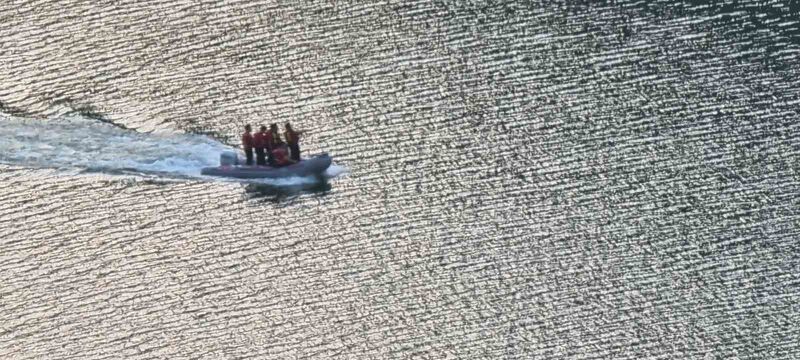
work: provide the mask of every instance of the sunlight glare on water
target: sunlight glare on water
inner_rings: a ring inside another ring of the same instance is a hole
[[[797,7],[781,1],[619,1],[611,2],[493,1],[270,2],[266,1],[66,1],[0,3],[0,284],[0,358],[27,359],[339,358],[524,359],[793,359],[800,350],[799,266],[800,148],[799,16]],[[244,182],[197,177],[199,168],[218,164],[220,151],[238,147],[242,127],[289,123],[303,131],[303,156],[327,151],[335,161],[324,178]]]

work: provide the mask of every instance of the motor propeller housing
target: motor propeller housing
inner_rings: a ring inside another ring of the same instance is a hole
[[[220,155],[220,166],[232,166],[237,165],[239,164],[238,157],[236,153],[232,151],[223,151]]]

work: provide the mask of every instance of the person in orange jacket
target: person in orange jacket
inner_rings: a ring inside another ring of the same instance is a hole
[[[284,135],[290,151],[290,155],[291,159],[295,162],[299,162],[300,158],[299,137],[305,132],[301,131],[294,131],[289,122],[285,122],[285,131]]]
[[[276,166],[276,164],[274,156],[274,152],[276,149],[284,144],[280,137],[277,124],[274,123],[270,125],[270,130],[267,132],[265,137],[267,150],[268,162],[270,166]]]

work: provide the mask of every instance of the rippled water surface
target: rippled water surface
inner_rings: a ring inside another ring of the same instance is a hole
[[[462,1],[291,2],[186,0],[124,1],[4,1],[0,12],[0,358],[105,359],[259,358],[650,359],[660,358],[792,359],[800,352],[800,226],[800,118],[800,16],[792,1],[703,2],[699,1],[542,2]],[[235,145],[242,125],[289,121],[309,133],[303,140],[306,153],[329,152],[335,159],[338,175],[323,183],[298,178],[276,183],[240,183],[199,177],[198,168],[215,164],[219,152]]]

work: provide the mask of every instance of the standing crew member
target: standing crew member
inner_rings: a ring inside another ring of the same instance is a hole
[[[253,137],[251,134],[251,129],[252,131],[251,125],[248,124],[244,126],[245,131],[241,138],[242,144],[246,158],[246,165],[250,166],[253,165]]]
[[[266,137],[266,127],[262,125],[258,133],[253,136],[253,145],[255,149],[256,157],[256,164],[260,166],[266,165],[265,155]]]
[[[278,129],[277,124],[274,123],[270,125],[270,129],[265,138],[266,140],[267,153],[268,159],[267,159],[270,166],[276,166],[275,159],[273,152],[277,148],[284,143],[280,138]]]
[[[289,122],[285,122],[285,138],[289,148],[290,152],[291,159],[295,162],[299,162],[300,160],[299,136],[303,134],[303,131],[294,131],[291,126]]]

